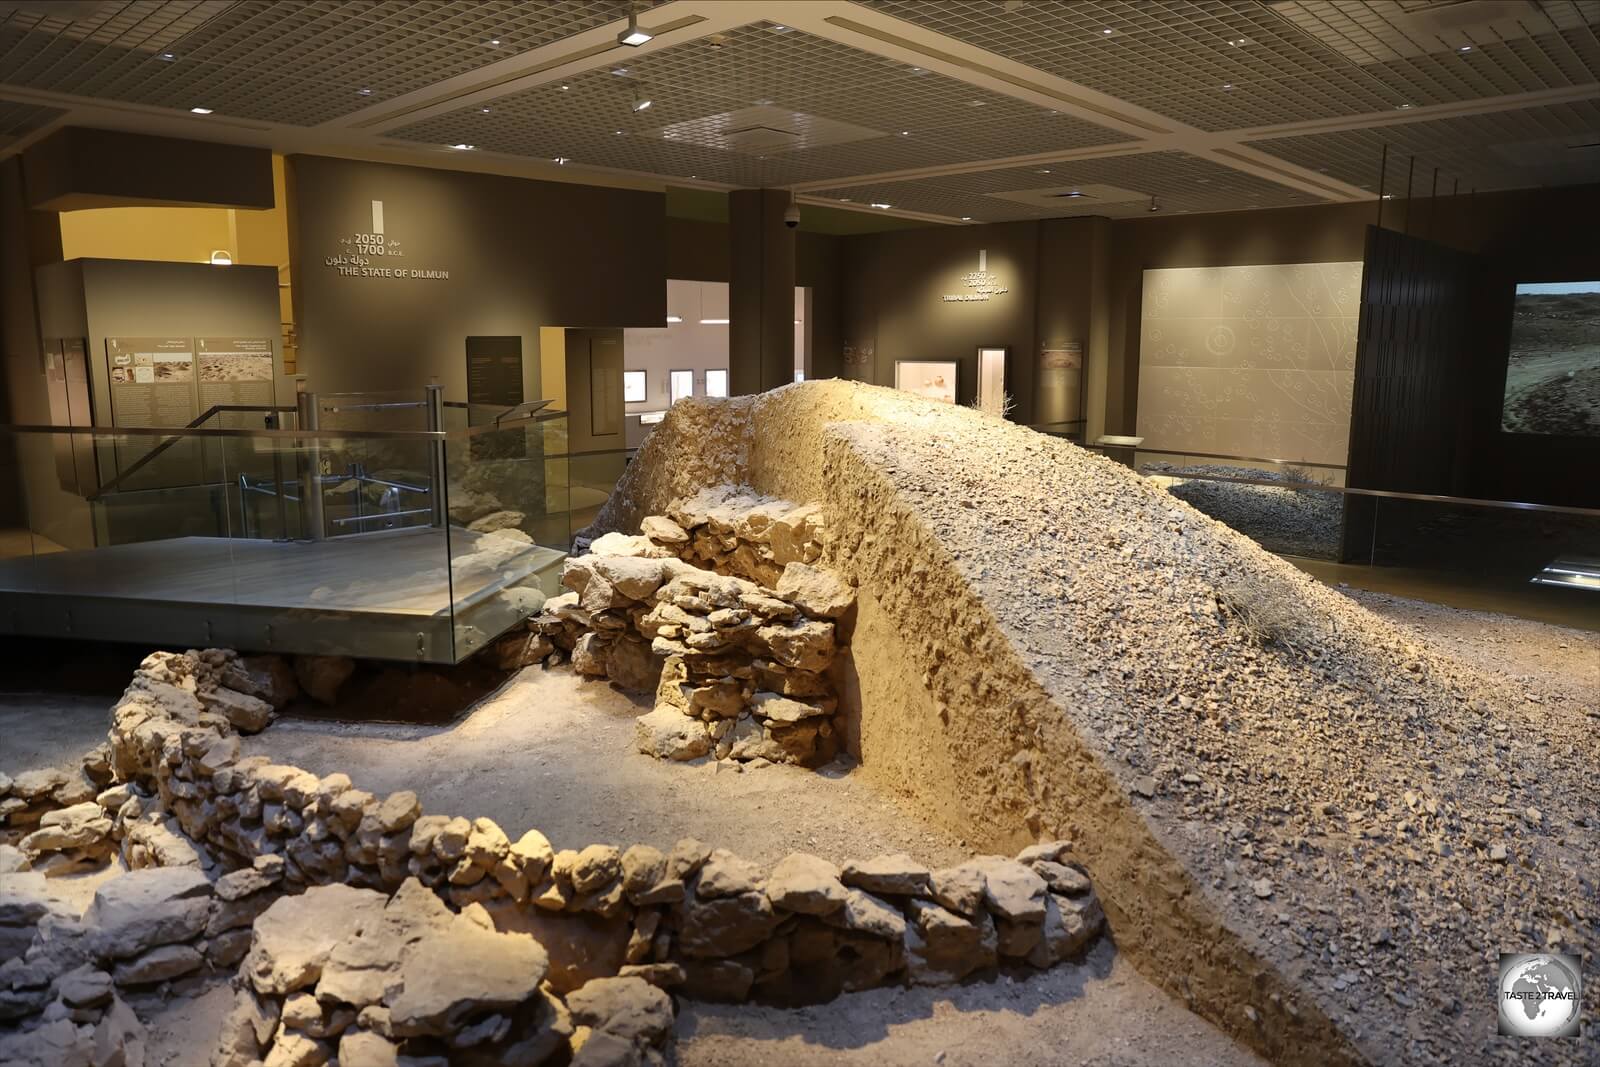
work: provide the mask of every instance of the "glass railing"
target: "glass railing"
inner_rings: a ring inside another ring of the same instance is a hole
[[[1600,509],[1345,487],[1343,467],[1248,457],[1178,455],[1139,449],[1131,459],[1140,473],[1213,518],[1329,580],[1482,610],[1499,611],[1600,630]],[[1117,457],[1128,463],[1127,449]]]
[[[283,412],[226,415],[246,425],[114,430],[55,427],[0,427],[0,455],[14,455],[12,522],[0,531],[0,628],[19,633],[458,663],[532,612],[558,585],[560,560],[622,470],[623,454],[568,457],[565,413],[530,409],[486,415],[452,406],[440,430],[358,428],[341,418],[357,409],[364,398],[341,397],[318,410],[322,420],[345,424],[311,430],[265,428],[266,417],[292,422]],[[570,481],[575,468],[584,474],[581,494]]]

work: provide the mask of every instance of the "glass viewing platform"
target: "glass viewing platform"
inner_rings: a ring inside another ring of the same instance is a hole
[[[214,407],[185,429],[0,426],[0,446],[9,451],[15,477],[10,520],[0,532],[0,630],[13,634],[449,663],[460,662],[521,621],[558,589],[560,566],[576,530],[587,524],[626,463],[623,452],[569,456],[566,415],[537,402],[502,411],[445,403],[437,387],[406,393],[324,396],[302,393],[296,408]]]

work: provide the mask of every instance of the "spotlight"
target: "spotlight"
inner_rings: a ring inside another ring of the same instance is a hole
[[[467,151],[476,150],[476,145],[465,143],[457,143],[450,146],[454,150]]]
[[[638,47],[651,40],[654,35],[638,26],[636,12],[630,10],[628,17],[628,25],[626,29],[618,33],[617,39],[620,44],[632,47]]]
[[[364,96],[372,96],[373,90],[369,88],[363,88],[358,90],[357,91],[357,95]]]
[[[881,209],[885,210],[889,209],[893,206],[890,203],[874,202],[870,204],[870,206],[877,209]]]
[[[968,222],[973,220],[973,217],[969,216],[961,216],[960,221]]]
[[[208,115],[213,113],[212,109],[203,107],[193,107],[189,110],[194,114],[199,115]]]
[[[631,106],[631,110],[636,113],[649,109],[653,103],[652,99],[648,97],[636,97]]]
[[[1161,211],[1161,208],[1154,194],[1151,198],[1150,204],[1147,210],[1152,213]]]
[[[570,162],[570,157],[560,156],[553,158],[552,162],[560,166],[564,166]]]

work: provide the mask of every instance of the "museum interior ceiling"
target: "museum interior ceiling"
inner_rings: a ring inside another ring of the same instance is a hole
[[[0,153],[15,154],[61,126],[95,126],[333,155],[598,184],[792,189],[800,201],[955,225],[1081,215],[1121,217],[1364,201],[1383,195],[1426,195],[1574,184],[1600,179],[1600,4],[1593,0],[1423,3],[1410,0],[987,2],[677,0],[653,5],[587,0],[279,5],[255,0],[100,0],[71,4],[16,0],[0,4]]]

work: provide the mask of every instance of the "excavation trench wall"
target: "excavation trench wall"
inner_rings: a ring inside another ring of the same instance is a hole
[[[1255,951],[1250,933],[1230,926],[1188,869],[1156,836],[1094,743],[1030,667],[936,528],[902,495],[893,478],[899,446],[912,438],[935,443],[949,421],[989,420],[975,412],[927,404],[887,390],[822,382],[723,403],[680,403],[649,439],[593,529],[634,532],[642,518],[709,484],[747,484],[759,492],[827,506],[826,561],[858,587],[859,607],[851,650],[857,705],[851,739],[867,774],[983,850],[1007,853],[1039,837],[1067,836],[1095,880],[1115,938],[1142,971],[1240,1040],[1278,1062],[1357,1063],[1364,1058],[1310,995]]]

